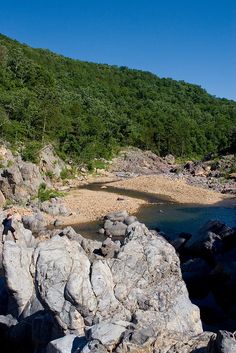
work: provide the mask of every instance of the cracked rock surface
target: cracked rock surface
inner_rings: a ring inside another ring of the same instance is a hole
[[[164,238],[151,232],[142,224],[135,222],[127,227],[126,236],[122,244],[113,257],[104,257],[100,255],[88,254],[81,245],[81,237],[69,239],[66,235],[62,236],[56,235],[51,239],[29,247],[22,244],[16,244],[11,241],[6,241],[3,250],[3,264],[8,288],[18,310],[14,312],[15,317],[20,320],[22,315],[35,315],[36,310],[45,310],[51,314],[60,330],[62,335],[72,335],[85,338],[87,343],[76,350],[83,352],[121,351],[122,346],[142,345],[155,337],[161,332],[173,332],[177,334],[191,337],[203,333],[198,308],[190,302],[187,290],[181,275],[179,261],[174,249]],[[55,351],[55,347],[51,343],[49,352]]]

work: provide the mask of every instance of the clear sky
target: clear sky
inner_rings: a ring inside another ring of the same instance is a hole
[[[169,77],[201,85],[211,94],[236,100],[236,0],[69,0],[1,0],[0,5],[0,32],[11,37],[34,47],[47,48],[63,55],[82,60],[126,66],[153,72],[162,77]]]

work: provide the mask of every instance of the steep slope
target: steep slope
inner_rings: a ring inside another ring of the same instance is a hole
[[[217,99],[198,86],[167,79],[162,79],[150,73],[126,68],[83,62],[63,57],[46,50],[31,48],[0,34],[0,133],[2,137],[15,143],[24,142],[29,144],[30,150],[49,140],[66,156],[82,160],[89,160],[95,157],[108,157],[120,146],[132,145],[144,149],[149,149],[161,155],[172,153],[178,156],[189,156],[200,155],[232,148],[235,140],[236,112],[236,102],[223,99]]]

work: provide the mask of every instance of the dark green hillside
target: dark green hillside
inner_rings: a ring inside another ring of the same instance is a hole
[[[97,157],[109,157],[114,150],[121,146],[130,145],[152,150],[161,155],[169,153],[179,156],[203,155],[209,152],[218,152],[232,147],[236,124],[236,103],[225,99],[217,99],[198,86],[167,79],[161,79],[150,73],[126,68],[82,62],[63,57],[46,50],[34,49],[1,35],[0,37],[0,133],[3,138],[15,143],[23,142],[33,147],[50,140],[64,155],[87,160]]]

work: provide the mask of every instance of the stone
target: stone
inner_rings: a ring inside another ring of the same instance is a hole
[[[90,342],[82,349],[81,353],[107,353],[107,349],[98,341],[96,340],[94,340]]]
[[[46,226],[46,222],[45,222],[42,214],[40,213],[36,213],[38,214],[35,214],[27,216],[24,216],[23,215],[22,220],[24,227],[30,230],[35,234],[40,232],[44,230]]]
[[[128,215],[127,211],[123,210],[125,211],[120,211],[109,213],[105,216],[105,219],[107,219],[113,222],[117,221],[118,222],[124,222],[125,218],[129,216]]]
[[[169,154],[165,156],[165,160],[168,164],[173,165],[171,164],[175,164],[175,157],[173,155]]]
[[[108,235],[109,235],[117,237],[124,237],[126,233],[127,227],[127,225],[122,222],[117,222],[119,221],[115,222],[114,222],[111,228],[108,229],[108,231],[105,227],[106,233]]]
[[[100,235],[104,235],[105,233],[105,229],[104,228],[100,228],[98,231],[98,232]]]
[[[137,217],[133,216],[127,216],[124,221],[124,222],[127,226],[137,221]]]
[[[120,340],[121,337],[129,326],[130,326],[130,323],[121,321],[116,322],[112,322],[108,321],[109,322],[103,322],[96,325],[92,326],[88,333],[88,339],[91,340],[96,340],[100,342],[108,351],[112,351],[117,345],[117,344]]]
[[[101,252],[104,257],[108,257],[112,258],[114,257],[116,253],[118,253],[120,247],[119,246],[119,245],[112,241],[111,238],[108,238],[104,241],[103,241],[101,249]]]
[[[218,330],[217,335],[213,335],[210,340],[207,347],[206,353],[236,353],[236,338],[235,334],[230,333],[226,331],[219,331]]]
[[[61,220],[57,219],[53,222],[54,227],[60,227],[64,224],[63,223]]]
[[[9,292],[14,300],[15,306],[9,306],[10,311],[17,317],[27,317],[46,308],[64,335],[73,334],[77,336],[83,336],[87,325],[98,333],[91,335],[91,341],[86,344],[81,352],[103,352],[104,347],[114,347],[122,342],[124,337],[130,333],[135,334],[136,341],[145,342],[154,339],[160,331],[173,332],[190,336],[202,333],[202,328],[198,308],[190,302],[187,290],[181,276],[179,260],[173,247],[162,237],[149,231],[144,225],[136,221],[127,227],[126,236],[121,245],[116,243],[116,251],[108,256],[103,257],[90,252],[100,244],[89,241],[78,235],[69,227],[62,232],[62,236],[56,234],[49,240],[35,244],[33,248],[27,248],[25,243],[21,245],[6,240],[3,250],[3,263],[6,274],[6,281]],[[100,342],[98,332],[105,329],[108,323],[116,326],[107,333],[107,341]],[[39,333],[44,319],[39,317],[35,322],[34,340],[43,341],[43,335],[37,338],[37,326]],[[22,323],[17,330],[25,330],[27,324]],[[96,331],[94,327],[101,328]]]
[[[46,243],[40,243],[36,253],[35,252],[37,266],[36,279],[39,289],[39,294],[42,299],[48,306],[55,315],[56,319],[66,334],[68,329],[72,332],[76,332],[76,334],[83,334],[84,322],[81,314],[86,316],[90,310],[92,313],[96,306],[96,300],[93,293],[89,279],[90,267],[90,263],[84,251],[81,247],[78,242],[70,241],[66,238],[55,237]]]
[[[11,294],[14,299],[10,308],[9,307],[9,312],[16,318],[20,316],[26,307],[29,303],[34,292],[34,285],[32,277],[30,271],[30,266],[32,257],[33,249],[23,247],[18,245],[11,241],[5,241],[3,249],[3,264],[5,273],[6,283],[9,290]]]
[[[48,344],[46,349],[46,353],[76,353],[79,349],[79,353],[82,350],[85,345],[86,341],[84,337],[79,337],[73,334],[70,334],[52,341]]]
[[[13,315],[9,315],[3,316],[5,315],[0,315],[0,325],[1,327],[6,326],[4,327],[8,328],[17,324],[17,320],[16,319],[11,316]]]
[[[50,173],[56,178],[60,178],[61,172],[66,168],[66,164],[55,154],[54,149],[52,145],[49,145],[45,146],[41,149],[39,159],[40,157],[40,169],[44,174]]]
[[[0,189],[0,207],[3,207],[4,206],[6,201],[5,197]]]

